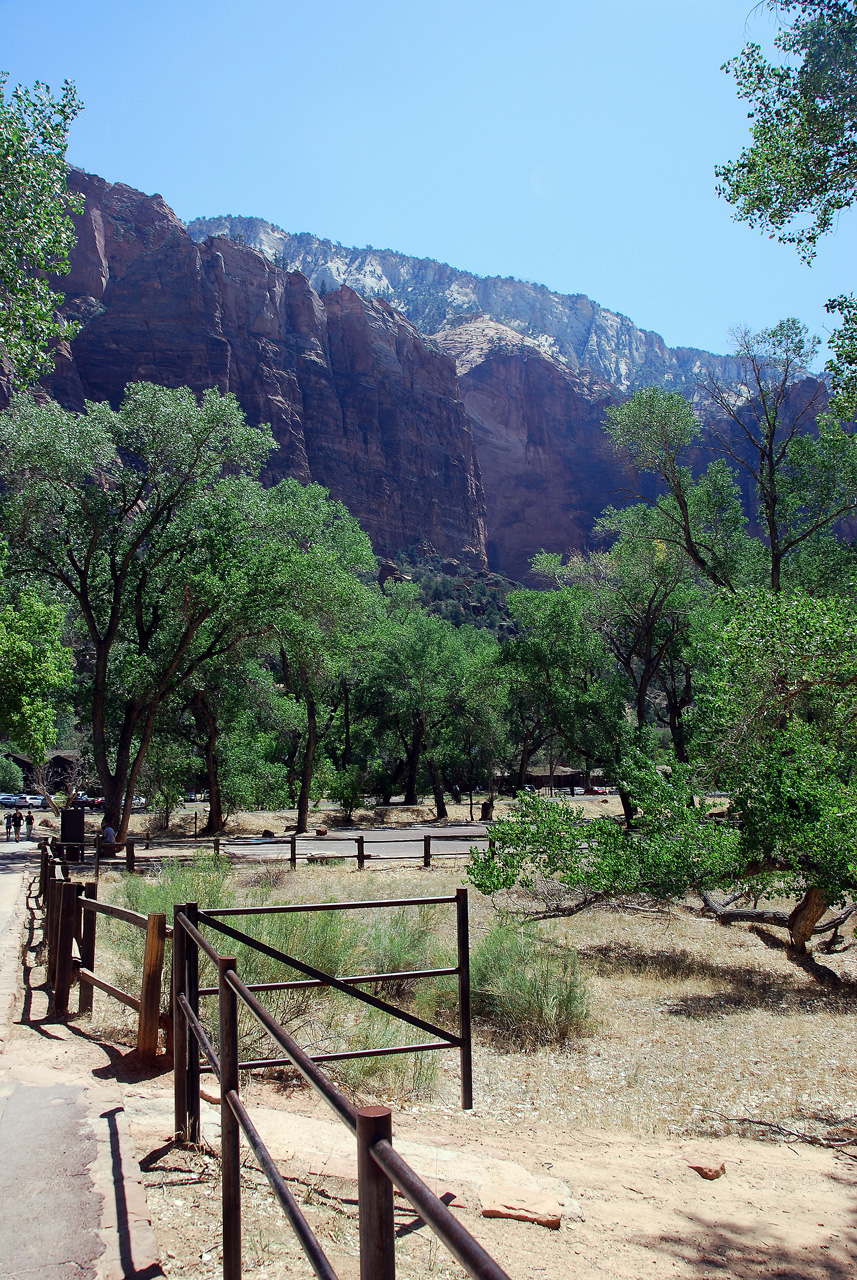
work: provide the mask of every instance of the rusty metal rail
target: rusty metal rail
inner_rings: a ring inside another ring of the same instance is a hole
[[[307,905],[316,910],[349,909],[443,902],[456,904],[460,962],[456,969],[410,971],[406,974],[364,975],[339,980],[224,924],[218,917],[243,913],[238,907],[202,912],[195,902],[174,908],[174,991],[175,1129],[180,1141],[199,1142],[200,1051],[221,1085],[223,1280],[241,1280],[241,1199],[239,1134],[243,1132],[319,1280],[336,1280],[336,1274],[240,1099],[239,1071],[279,1063],[292,1065],[357,1138],[360,1280],[395,1280],[394,1184],[474,1280],[509,1280],[508,1276],[392,1146],[392,1113],[388,1107],[355,1107],[320,1068],[317,1063],[374,1053],[409,1052],[457,1044],[462,1053],[462,1101],[472,1106],[470,1056],[469,948],[467,930],[467,892],[463,888],[453,897]],[[431,1026],[347,984],[426,975],[458,973],[461,999],[459,1037],[441,1031],[447,1043],[315,1056],[307,1053],[257,999],[256,990],[328,985],[418,1025]],[[235,957],[220,955],[201,931],[209,926],[313,977],[293,984],[245,984],[237,973]],[[243,1063],[239,1061],[238,1012],[240,1001],[285,1056]],[[199,997],[218,995],[218,1049],[199,1015]],[[218,987],[199,988],[199,950],[217,967]],[[270,908],[255,908],[244,914],[261,914]]]

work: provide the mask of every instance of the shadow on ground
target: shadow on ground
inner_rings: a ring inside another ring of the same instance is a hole
[[[833,990],[802,982],[798,976],[784,975],[771,970],[761,970],[750,965],[732,965],[713,962],[684,950],[654,949],[624,946],[617,942],[580,947],[578,953],[583,968],[600,976],[648,975],[661,981],[703,981],[717,986],[717,991],[684,995],[669,1004],[667,1011],[674,1016],[702,1020],[751,1009],[763,1009],[786,1016],[792,1013],[853,1013],[857,1007],[857,993],[851,983]]]
[[[687,1234],[666,1234],[652,1239],[646,1244],[651,1250],[672,1258],[674,1267],[684,1263],[693,1273],[705,1277],[722,1277],[729,1280],[754,1280],[763,1276],[768,1280],[853,1280],[857,1270],[857,1232],[848,1228],[830,1236],[830,1245],[791,1246],[771,1239],[769,1230],[764,1239],[755,1228],[724,1223],[716,1229],[689,1214]]]

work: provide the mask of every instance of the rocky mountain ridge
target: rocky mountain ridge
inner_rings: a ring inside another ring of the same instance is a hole
[[[507,328],[511,344],[517,337],[529,340],[534,352],[575,373],[588,373],[610,384],[620,395],[629,395],[642,386],[655,384],[695,396],[697,379],[709,369],[727,383],[737,375],[735,360],[693,348],[669,348],[657,333],[639,328],[625,316],[601,306],[583,294],[561,294],[542,285],[509,278],[484,277],[429,259],[423,259],[386,249],[348,247],[307,233],[290,233],[260,218],[224,216],[193,219],[188,225],[188,233],[199,242],[212,235],[223,236],[257,249],[288,270],[300,270],[319,293],[347,286],[367,297],[383,297],[426,335],[438,337],[464,320],[484,319]]]
[[[197,245],[163,199],[74,170],[68,185],[85,197],[69,274],[55,282],[65,295],[63,314],[82,323],[77,337],[57,347],[54,372],[42,383],[45,391],[63,405],[79,412],[87,399],[121,403],[127,383],[137,381],[235,393],[250,423],[270,422],[277,445],[263,478],[271,483],[286,476],[321,483],[358,518],[380,554],[399,552],[423,536],[443,555],[457,555],[477,568],[485,565],[485,503],[471,427],[461,399],[453,361],[441,351],[427,347],[414,327],[382,299],[367,300],[346,287],[320,298],[301,273],[283,271],[258,252],[221,238]],[[10,390],[0,385],[0,409]]]
[[[186,228],[163,199],[74,170],[68,183],[85,197],[69,274],[55,283],[67,298],[61,311],[82,324],[76,339],[58,345],[55,370],[43,390],[74,411],[90,399],[120,403],[128,382],[138,380],[234,392],[251,423],[270,422],[277,445],[264,478],[271,483],[286,475],[323,484],[359,518],[380,556],[395,557],[421,543],[478,571],[526,580],[529,559],[542,548],[560,552],[590,546],[594,521],[607,504],[625,502],[628,482],[602,428],[605,408],[647,381],[690,391],[696,370],[709,367],[727,383],[735,373],[729,360],[665,346],[661,340],[580,296],[567,297],[515,281],[492,281],[391,252],[348,250],[308,236],[290,237],[260,220],[211,220]],[[0,409],[10,395],[0,367]]]

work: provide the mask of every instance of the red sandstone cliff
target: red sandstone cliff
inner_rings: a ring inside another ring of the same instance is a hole
[[[621,487],[627,483],[601,425],[605,406],[619,398],[614,388],[591,375],[573,372],[542,352],[529,340],[482,315],[452,325],[435,336],[441,347],[456,358],[462,396],[471,422],[486,494],[488,564],[518,579],[526,577],[529,561],[540,549],[561,552],[590,546],[593,524],[605,506],[625,502]]]
[[[69,275],[56,282],[67,296],[63,311],[83,324],[78,337],[58,349],[55,371],[44,386],[62,404],[80,410],[85,398],[120,402],[127,383],[137,380],[234,392],[251,422],[270,422],[280,449],[271,456],[266,478],[272,481],[286,475],[323,484],[358,517],[380,553],[391,553],[425,537],[441,552],[485,563],[484,495],[469,422],[460,398],[453,359],[426,346],[416,329],[382,300],[367,301],[346,287],[320,299],[300,272],[285,273],[256,251],[219,238],[196,244],[162,199],[74,171],[69,182],[86,197]]]

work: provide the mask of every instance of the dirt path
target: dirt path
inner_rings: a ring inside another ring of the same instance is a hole
[[[781,1280],[852,1280],[857,1271],[857,1164],[845,1157],[807,1146],[782,1146],[731,1137],[693,1142],[644,1139],[626,1133],[565,1130],[548,1125],[498,1123],[482,1113],[467,1115],[432,1107],[395,1115],[396,1141],[437,1150],[437,1175],[466,1205],[454,1211],[516,1280],[623,1278],[777,1277]],[[51,1041],[41,1038],[37,1022],[15,1030],[15,1052],[120,1083],[167,1275],[207,1278],[219,1276],[219,1188],[216,1160],[206,1151],[188,1152],[172,1147],[171,1075],[144,1075],[127,1049],[90,1040],[82,1026],[51,1026]],[[358,1278],[355,1186],[339,1156],[340,1128],[303,1088],[283,1093],[258,1084],[251,1091],[254,1118],[283,1167],[343,1280]],[[512,1162],[536,1177],[564,1182],[586,1219],[566,1218],[559,1232],[520,1222],[484,1219],[480,1212],[478,1167],[496,1178],[497,1162]],[[245,1171],[245,1271],[259,1280],[310,1274],[262,1178],[249,1159]],[[397,1210],[401,1277],[462,1275],[404,1203]],[[686,1165],[700,1156],[725,1162],[726,1176],[707,1182]],[[217,1109],[208,1105],[204,1120],[205,1137],[217,1148]],[[308,1151],[308,1142],[323,1155],[319,1164]],[[311,1123],[290,1123],[290,1115]]]

